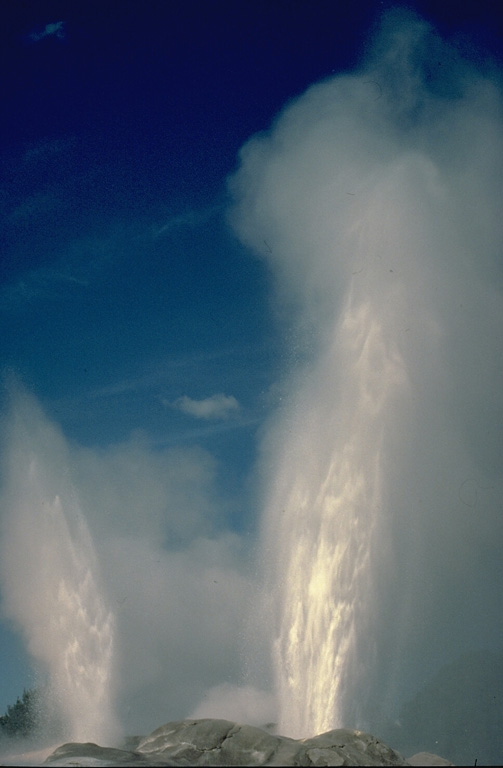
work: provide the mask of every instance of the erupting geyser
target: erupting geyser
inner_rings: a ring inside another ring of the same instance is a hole
[[[282,458],[270,493],[265,540],[282,542],[274,567],[275,596],[282,611],[273,653],[281,708],[279,732],[305,736],[326,731],[344,722],[344,694],[355,668],[358,633],[364,630],[370,601],[374,599],[370,562],[376,531],[383,530],[383,466],[387,444],[386,425],[390,410],[400,407],[399,397],[407,391],[407,377],[395,340],[387,340],[381,317],[374,306],[351,297],[335,332],[335,341],[309,379],[300,388],[289,425],[292,444]]]
[[[14,387],[9,422],[5,433],[1,535],[1,573],[4,611],[24,636],[27,648],[44,677],[48,675],[48,705],[55,707],[64,730],[62,736],[67,740],[95,742],[105,744],[115,741],[119,732],[112,705],[113,628],[114,620],[100,588],[98,566],[91,537],[70,478],[70,470],[64,440],[55,427],[46,420],[34,400]]]
[[[498,642],[498,614],[492,556],[482,561],[468,552],[494,551],[493,534],[500,529],[501,468],[492,459],[501,448],[501,431],[494,431],[503,411],[500,385],[503,315],[501,284],[502,127],[500,90],[496,80],[473,69],[423,21],[400,11],[388,14],[364,69],[316,84],[284,110],[269,133],[254,137],[241,151],[241,167],[230,182],[236,203],[231,220],[241,240],[270,262],[284,314],[301,355],[285,389],[284,405],[269,431],[265,445],[266,498],[262,527],[262,561],[265,573],[266,626],[272,627],[273,664],[279,708],[278,732],[295,737],[310,736],[335,727],[370,728],[445,660],[481,641],[472,627],[484,627],[483,644]]]

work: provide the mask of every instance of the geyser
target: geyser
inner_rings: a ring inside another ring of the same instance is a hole
[[[273,652],[281,709],[279,732],[303,735],[321,733],[344,721],[344,694],[358,662],[356,653],[358,634],[364,630],[373,590],[371,559],[375,536],[384,528],[383,511],[386,501],[382,478],[389,438],[386,428],[390,412],[400,407],[400,396],[407,392],[407,376],[394,339],[387,339],[380,316],[371,304],[351,296],[336,330],[334,344],[298,393],[287,439],[293,442],[280,464],[269,496],[265,540],[282,542],[274,576],[276,598],[282,610]],[[336,382],[336,398],[330,387]]]
[[[11,406],[4,438],[3,490],[1,526],[1,576],[4,612],[23,635],[28,650],[37,664],[43,679],[48,679],[48,708],[55,707],[63,728],[62,738],[77,741],[92,741],[105,744],[115,741],[119,732],[112,705],[113,682],[112,678],[114,634],[114,618],[108,607],[100,586],[98,565],[92,540],[70,477],[70,469],[63,436],[46,419],[33,399],[14,385],[11,392]]]
[[[503,408],[501,389],[503,306],[501,289],[502,131],[500,90],[495,80],[474,70],[423,21],[399,11],[387,15],[363,70],[318,83],[284,110],[269,133],[253,138],[241,151],[241,166],[230,183],[236,202],[231,221],[242,241],[271,263],[284,320],[303,354],[285,386],[285,403],[269,430],[264,447],[266,487],[262,532],[265,625],[272,628],[273,663],[279,707],[278,732],[296,737],[310,736],[335,727],[371,728],[383,717],[395,715],[397,704],[446,660],[473,646],[501,643],[501,615],[495,582],[501,536],[501,428]]]

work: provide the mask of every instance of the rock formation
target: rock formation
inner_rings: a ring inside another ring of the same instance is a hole
[[[421,765],[453,765],[442,758],[424,753],[407,761],[400,754],[371,735],[357,730],[341,729],[330,731],[312,738],[297,740],[272,734],[260,728],[217,719],[172,721],[160,727],[147,736],[129,742],[127,749],[104,748],[93,744],[68,743],[56,749],[45,761],[52,766],[63,765],[138,766],[384,766],[417,765],[416,757],[421,757]]]

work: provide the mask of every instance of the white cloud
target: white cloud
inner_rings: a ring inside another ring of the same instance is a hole
[[[226,419],[235,414],[239,411],[240,406],[235,397],[218,393],[204,399],[199,400],[193,399],[185,395],[179,398],[172,403],[164,403],[174,407],[186,414],[199,419],[212,420],[219,420]]]
[[[34,32],[30,34],[30,38],[35,42],[37,42],[42,39],[49,36],[54,36],[60,39],[64,39],[65,35],[64,27],[65,23],[64,21],[60,21],[56,22],[47,24],[42,32]]]

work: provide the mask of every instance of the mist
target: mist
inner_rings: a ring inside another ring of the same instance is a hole
[[[291,365],[283,380],[281,406],[270,424],[262,446],[263,498],[261,568],[265,584],[256,609],[269,636],[280,733],[302,738],[335,727],[371,728],[397,714],[400,702],[410,697],[444,664],[473,649],[502,647],[501,591],[503,408],[503,321],[501,223],[503,170],[500,73],[484,58],[470,64],[455,45],[441,39],[427,23],[403,10],[385,14],[360,70],[318,82],[284,108],[269,131],[254,136],[241,150],[239,167],[229,184],[235,203],[230,219],[240,239],[267,263],[274,285],[272,304],[290,347]]]
[[[166,721],[187,717],[197,709],[204,712],[207,701],[232,717],[239,712],[243,721],[256,721],[264,715],[264,694],[241,682],[242,628],[253,585],[252,571],[242,538],[225,527],[222,512],[227,502],[216,491],[216,462],[210,454],[199,448],[154,450],[142,435],[104,449],[86,448],[70,442],[19,381],[9,381],[9,405],[4,424],[1,549],[2,615],[21,636],[34,665],[36,684],[46,690],[45,706],[59,723],[58,739],[117,743],[124,734],[145,733]]]

